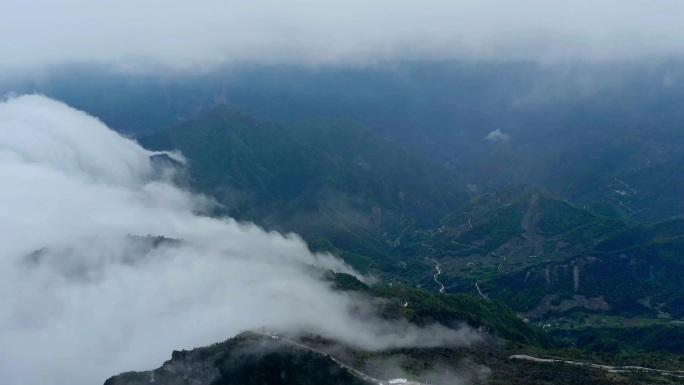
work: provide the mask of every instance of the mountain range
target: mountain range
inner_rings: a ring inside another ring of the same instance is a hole
[[[465,61],[420,61],[356,67],[324,66],[313,68],[285,66],[231,66],[200,75],[183,74],[147,76],[117,72],[94,66],[64,66],[35,81],[20,81],[0,87],[17,92],[40,92],[64,101],[99,117],[110,126],[131,136],[162,131],[178,123],[192,121],[198,114],[223,104],[237,106],[260,120],[273,120],[289,124],[321,117],[354,120],[378,134],[400,142],[433,161],[452,169],[459,180],[472,193],[492,192],[514,182],[543,186],[562,198],[583,204],[601,201],[615,205],[639,221],[657,221],[684,215],[681,199],[682,151],[682,63],[672,60],[659,63],[571,63],[547,65],[536,63],[473,63]]]
[[[187,171],[191,177],[191,187],[213,198],[218,204],[213,215],[229,215],[240,220],[250,220],[268,229],[295,232],[310,241],[328,239],[345,250],[364,255],[383,257],[387,250],[384,239],[393,239],[409,229],[436,226],[442,214],[466,199],[467,195],[450,169],[428,159],[402,144],[382,137],[366,128],[348,121],[334,120],[316,120],[293,124],[283,124],[255,119],[243,111],[227,106],[218,106],[192,120],[156,134],[139,138],[139,143],[152,150],[178,150],[187,158]]]
[[[261,338],[244,335],[225,343],[187,353],[174,353],[174,358],[155,372],[158,378],[185,384],[166,368],[198,353],[211,369],[211,379],[201,383],[228,383],[244,375],[257,382],[273,368],[282,367],[287,379],[294,364],[302,378],[289,383],[308,383],[323,373],[344,376],[334,369],[336,360],[346,359],[351,368],[363,368],[382,378],[367,357],[409,357],[400,371],[416,378],[430,375],[431,361],[444,356],[471,383],[503,383],[523,379],[542,383],[547,364],[508,359],[508,355],[522,353],[572,358],[576,348],[592,357],[590,362],[655,365],[656,361],[680,352],[670,341],[682,333],[684,297],[681,287],[684,222],[678,218],[649,223],[636,220],[634,214],[611,198],[576,203],[560,197],[551,189],[518,183],[479,195],[449,166],[423,156],[407,145],[384,137],[356,123],[342,120],[321,119],[295,123],[280,123],[257,119],[234,107],[220,105],[180,125],[138,139],[146,148],[157,151],[180,150],[186,161],[166,160],[192,189],[214,199],[213,215],[228,215],[272,229],[301,233],[312,250],[333,253],[364,273],[375,276],[379,281],[371,287],[345,274],[330,275],[338,290],[352,291],[385,299],[380,311],[389,319],[403,319],[420,326],[434,321],[447,325],[463,322],[485,334],[485,343],[465,349],[389,352],[361,352],[349,347],[334,351],[332,362],[323,358],[329,353],[306,353],[286,344],[274,350],[261,346],[249,362],[234,357],[234,344]],[[573,369],[571,365],[553,364],[554,384],[588,381],[594,383],[649,383],[669,377],[658,374],[606,378],[600,369]],[[614,194],[625,200],[639,194],[628,181],[610,175]],[[112,384],[134,384],[148,378],[150,372],[123,374],[107,381]],[[478,366],[457,364],[455,356],[494,368],[495,376],[476,376]],[[296,341],[306,347],[335,345],[334,341],[321,344],[314,335]],[[355,376],[338,380],[343,384],[369,380]],[[319,370],[310,373],[310,363],[319,361]]]
[[[369,285],[347,274],[324,272],[335,289],[371,298],[382,318],[417,326],[439,323],[453,329],[465,325],[481,334],[483,342],[467,347],[407,348],[368,352],[315,335],[279,336],[252,330],[208,347],[173,353],[170,360],[154,371],[124,373],[106,381],[113,385],[148,383],[152,380],[172,384],[262,384],[367,383],[375,378],[405,378],[445,384],[444,367],[456,372],[448,375],[475,384],[539,383],[674,384],[684,375],[681,346],[684,315],[684,238],[682,88],[673,80],[683,76],[677,62],[647,68],[593,65],[477,64],[446,62],[421,62],[382,67],[301,69],[284,66],[241,68],[194,77],[154,78],[111,73],[95,68],[65,68],[48,81],[23,86],[58,97],[99,117],[153,152],[151,159],[155,179],[171,177],[178,185],[209,198],[203,214],[254,223],[267,230],[300,234],[312,252],[332,253],[369,278]],[[28,263],[43,257],[40,249],[28,257]],[[92,80],[89,85],[73,81],[76,75]],[[635,367],[659,368],[664,371],[644,371]],[[386,361],[399,361],[387,370]]]

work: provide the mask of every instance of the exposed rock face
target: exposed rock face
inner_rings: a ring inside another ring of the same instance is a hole
[[[104,385],[147,385],[157,383],[165,385],[209,385],[218,378],[220,377],[220,371],[216,364],[220,352],[210,347],[186,351],[173,351],[171,360],[166,361],[160,368],[151,371],[122,373],[107,380]]]
[[[209,385],[221,376],[216,362],[222,353],[221,347],[229,344],[225,343],[213,345],[209,347],[191,350],[174,351],[171,355],[171,359],[165,362],[161,367],[154,370],[142,372],[129,372],[120,374],[105,381],[105,385],[131,385],[154,384],[156,383],[166,385]]]

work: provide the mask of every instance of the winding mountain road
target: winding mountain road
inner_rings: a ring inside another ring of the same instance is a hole
[[[377,385],[389,385],[399,383],[396,379],[382,380],[373,377],[349,366],[345,364],[336,358],[329,354],[298,342],[278,336],[275,333],[271,334],[255,331],[251,331],[254,333],[269,338],[276,338],[299,348],[329,357],[330,359],[341,367],[346,369],[353,375],[367,382]],[[411,384],[420,384],[419,382],[411,380],[403,379],[401,383],[410,385]]]
[[[635,211],[621,200],[614,197],[609,194],[605,197],[616,202],[622,207],[628,210],[630,216],[635,214]],[[630,194],[637,195],[637,191],[625,182],[617,178],[613,179],[632,193]],[[618,194],[622,196],[629,195],[627,191],[623,191],[613,190]]]
[[[480,280],[476,281],[475,286],[478,292],[484,299],[488,299],[488,297],[484,294],[482,292],[479,286],[479,281]]]
[[[596,364],[584,362],[556,359],[540,358],[527,355],[513,355],[508,358],[511,359],[517,359],[538,362],[560,362],[572,365],[585,366],[606,370],[611,373],[641,371],[650,372],[681,378],[684,378],[684,371],[672,371],[649,368],[637,366],[613,366]]]
[[[438,261],[428,258],[430,257],[425,257],[427,261],[428,260],[433,262],[436,264],[435,267],[437,272],[433,277],[436,283],[440,286],[439,293],[445,294],[445,288],[443,284],[439,281],[437,277],[442,273],[440,268],[440,264]]]
[[[617,202],[620,206],[628,210],[630,216],[634,214],[635,213],[633,209],[630,207],[626,205],[619,199],[606,195],[607,198]]]
[[[628,189],[631,190],[632,193],[636,195],[637,193],[637,191],[628,185],[628,184],[621,180],[617,178],[614,178],[615,180],[616,181],[623,185]]]
[[[300,348],[303,349],[320,354],[321,355],[329,357],[332,361],[351,372],[354,375],[366,381],[371,382],[378,385],[387,385],[389,382],[377,379],[353,368],[343,363],[334,357],[328,354],[316,349],[294,341],[289,339],[283,338],[281,336],[280,340]],[[271,338],[275,338],[274,335],[259,332],[255,331],[251,331],[254,333],[266,337]]]

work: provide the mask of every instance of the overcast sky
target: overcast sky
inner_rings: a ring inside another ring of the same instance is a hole
[[[599,60],[683,54],[684,47],[684,2],[680,0],[540,0],[404,1],[398,0],[348,1],[301,0],[297,1],[155,0],[32,0],[4,0],[0,6],[0,66],[19,68],[77,61],[112,63],[130,66],[161,64],[177,68],[203,68],[227,61],[285,62],[310,64],[329,63],[360,63],[388,59],[437,58],[530,59],[551,60]]]

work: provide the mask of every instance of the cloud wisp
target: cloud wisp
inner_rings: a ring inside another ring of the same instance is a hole
[[[76,0],[67,4],[45,0],[29,1],[7,0],[0,10],[0,35],[4,36],[0,67],[23,68],[77,62],[91,62],[115,64],[130,68],[160,65],[174,68],[197,69],[234,61],[306,64],[363,63],[390,60],[474,58],[494,60],[605,60],[682,54],[684,45],[684,3],[678,0],[608,0],[599,2],[586,0],[569,1],[529,0],[510,2],[495,0],[465,1],[336,1],[298,0],[285,3],[272,0],[254,2],[203,0],[192,2],[151,0],[143,2],[130,0],[108,1]]]
[[[507,134],[502,132],[499,128],[488,133],[485,137],[485,139],[491,142],[508,142],[511,138],[511,136]]]
[[[201,215],[212,203],[157,178],[148,151],[115,133],[93,117],[45,97],[32,95],[9,99],[0,104],[0,292],[0,368],[4,381],[15,384],[94,384],[122,371],[150,369],[165,360],[172,350],[206,345],[229,337],[244,329],[265,325],[287,331],[311,330],[345,343],[369,349],[408,346],[464,345],[479,339],[478,334],[468,329],[453,330],[439,325],[421,329],[406,323],[382,321],[374,315],[372,301],[332,290],[316,271],[332,270],[357,274],[341,261],[327,254],[311,254],[299,236],[266,232],[253,225]],[[182,240],[161,242],[147,234]]]

